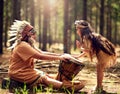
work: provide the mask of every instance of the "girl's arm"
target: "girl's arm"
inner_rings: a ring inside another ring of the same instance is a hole
[[[85,52],[80,53],[82,54],[72,55],[74,58],[78,58],[86,56],[88,54]]]

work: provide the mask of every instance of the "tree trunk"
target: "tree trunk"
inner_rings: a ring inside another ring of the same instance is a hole
[[[116,46],[117,42],[117,34],[118,28],[117,30],[118,26],[117,28],[118,24],[117,26],[118,17],[118,13],[116,9],[115,11],[115,19],[114,24],[115,22],[114,27],[115,27],[114,32],[114,42]]]
[[[21,16],[19,15],[21,14],[20,10],[21,4],[21,0],[13,0],[13,21],[16,20],[21,20]]]
[[[41,8],[38,4],[39,9],[38,10],[38,17],[39,15],[38,19],[39,23],[38,21],[39,27],[39,48],[41,48],[42,37],[41,26]]]
[[[92,10],[92,4],[88,6],[91,7],[89,10],[88,8],[89,11],[89,15],[88,13],[90,20],[91,25],[93,21],[92,17],[93,15]]]
[[[77,3],[77,0],[74,0],[74,23],[76,19],[77,21],[77,5],[76,7]],[[76,28],[74,28],[74,51],[77,47],[76,46],[76,41],[77,37]]]
[[[87,20],[87,0],[83,0],[83,20]]]
[[[48,13],[49,13],[48,9],[47,5],[48,7],[48,3],[45,3],[49,1],[48,0],[44,0],[43,2],[44,2],[43,15],[44,19],[43,17],[43,45],[42,50],[46,51],[47,49],[47,38],[48,24]]]
[[[3,47],[2,42],[3,44],[3,38],[2,40],[3,36],[2,38],[3,32],[3,9],[4,1],[2,0],[0,0],[0,54],[4,53],[3,52]]]
[[[111,42],[111,34],[112,28],[111,27],[112,23],[111,18],[111,2],[108,0],[107,5],[107,37]]]
[[[31,24],[34,28],[35,24],[34,18],[35,16],[34,17],[35,11],[34,12],[35,9],[34,4],[35,6],[34,0],[31,0],[31,2],[30,7],[31,5],[30,10],[30,16],[31,14],[30,21]]]
[[[104,29],[104,0],[101,0],[100,15],[100,27],[99,31],[100,29],[100,34],[103,35],[104,35],[104,31],[103,33]]]
[[[8,10],[9,5],[9,1],[6,0],[4,3],[6,3],[4,5],[6,6],[4,10],[5,11],[5,15],[4,20],[5,18],[4,22],[5,22],[4,28],[5,34],[4,33],[4,38],[5,42],[4,40],[4,46],[7,47],[7,37],[8,39],[7,34],[8,28],[9,20],[8,22],[9,18],[8,14],[9,12],[9,8]]]
[[[55,35],[55,44],[57,42],[58,38],[57,28],[58,16],[57,10],[55,10],[55,29],[54,29],[56,37]]]
[[[48,14],[48,23],[47,21],[48,27],[48,40],[47,41],[49,45],[49,48],[52,44],[51,43],[51,23],[50,25],[51,19],[51,12],[50,8],[51,8],[49,1],[50,2],[49,0],[48,4],[47,8],[48,6],[48,10],[46,11],[50,12]]]
[[[96,27],[100,25],[98,23],[99,17],[99,13],[97,9],[98,9],[96,5],[96,9],[95,20],[95,32],[99,33],[97,32],[99,32],[97,28],[99,27]]]
[[[118,32],[117,27],[117,21],[113,22],[115,23],[114,26],[115,27],[114,32],[114,43],[116,46],[117,42],[117,30]]]
[[[64,44],[64,53],[68,53],[69,52],[68,49],[68,24],[69,26],[68,21],[68,16],[69,12],[68,11],[69,7],[69,3],[68,0],[64,0],[64,34],[63,32],[64,36],[63,40]]]
[[[29,0],[25,0],[25,6],[26,4],[25,9],[25,20],[28,21],[28,17],[29,13],[28,15],[29,9],[28,11],[29,5]]]

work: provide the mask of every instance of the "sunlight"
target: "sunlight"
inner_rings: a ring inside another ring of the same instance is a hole
[[[50,4],[50,5],[54,5],[55,4],[57,0],[49,0]]]

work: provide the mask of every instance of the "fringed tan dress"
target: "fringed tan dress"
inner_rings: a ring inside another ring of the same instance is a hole
[[[112,43],[102,36],[94,33],[91,34],[93,35],[88,36],[90,35],[85,35],[83,38],[82,42],[82,46],[84,49],[88,49],[89,51],[89,55],[92,61],[93,54],[94,55],[96,55],[98,63],[96,64],[98,64],[104,68],[108,68],[112,66],[116,63],[116,54],[114,45]]]

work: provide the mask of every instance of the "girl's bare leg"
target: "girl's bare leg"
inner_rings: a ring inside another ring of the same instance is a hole
[[[100,65],[102,64],[97,64],[97,88],[101,88],[102,90],[102,83],[104,75],[104,66]]]

